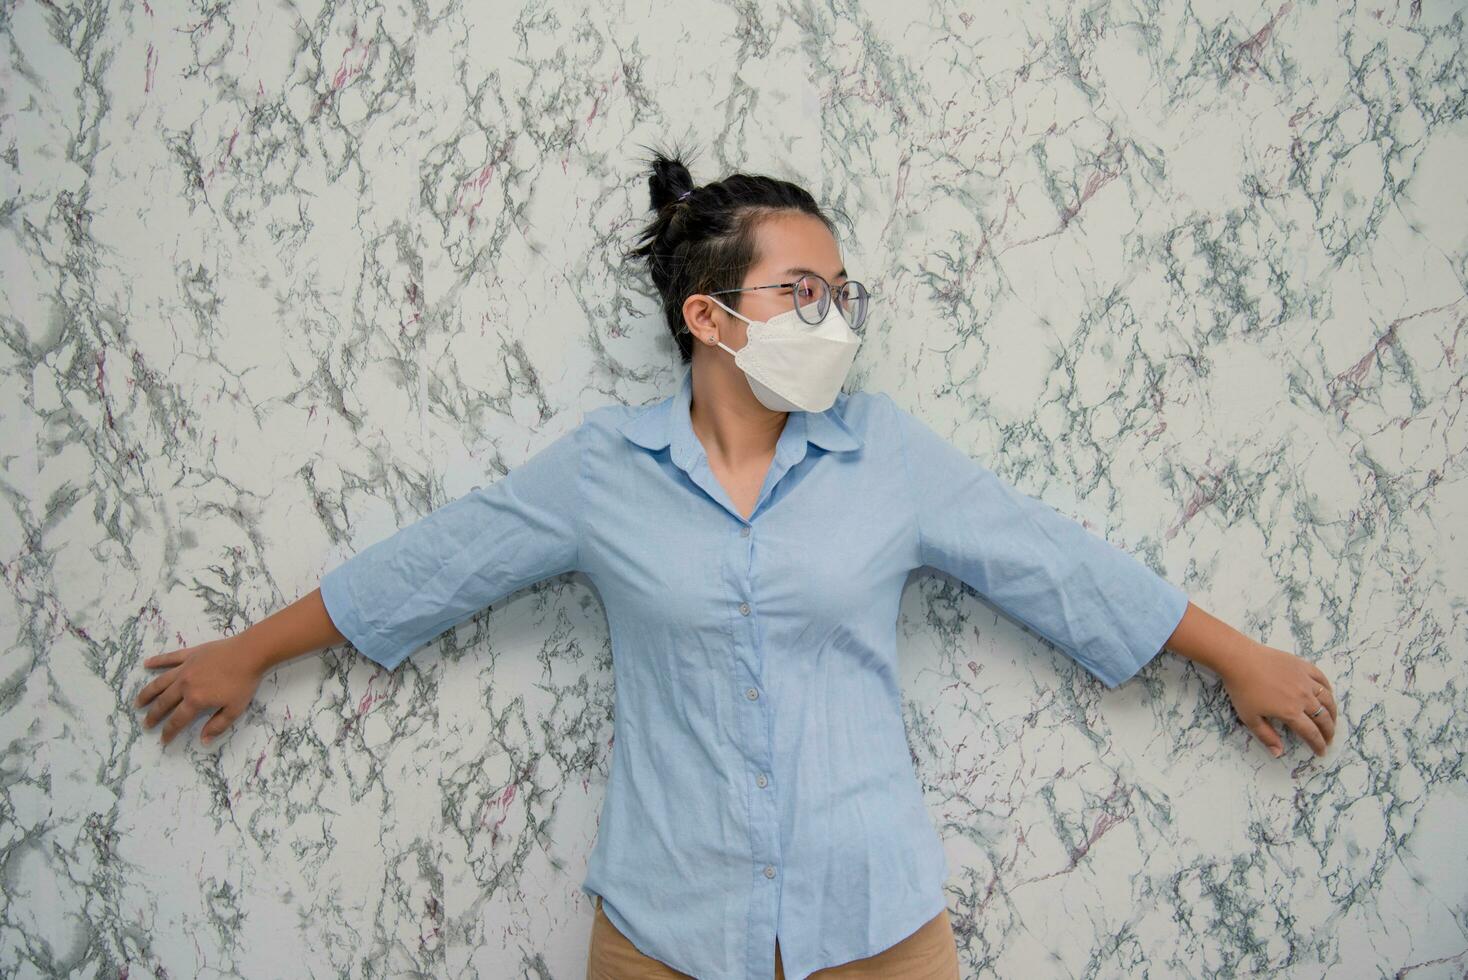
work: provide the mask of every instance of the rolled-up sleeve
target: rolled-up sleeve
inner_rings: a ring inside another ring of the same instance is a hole
[[[556,439],[491,485],[474,490],[371,545],[327,573],[319,584],[323,602],[335,626],[361,654],[391,670],[420,646],[511,593],[546,578],[577,569],[580,555],[579,512],[583,424]]]
[[[1115,688],[1161,652],[1188,607],[1187,594],[1138,560],[1036,498],[1023,494],[943,438],[884,394],[904,458],[922,562],[956,577],[1076,661],[1109,688]]]

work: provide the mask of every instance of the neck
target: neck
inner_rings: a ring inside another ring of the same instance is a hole
[[[771,457],[788,418],[788,413],[771,411],[755,398],[746,379],[729,357],[727,367],[696,350],[692,365],[692,400],[690,406],[690,420],[694,432],[710,455],[735,464],[742,461]]]

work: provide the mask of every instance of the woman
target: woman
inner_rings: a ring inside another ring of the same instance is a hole
[[[604,600],[612,641],[616,694],[612,770],[583,890],[596,901],[588,977],[880,977],[907,980],[958,976],[958,957],[944,898],[945,856],[912,770],[899,704],[894,628],[902,587],[912,570],[928,565],[956,576],[1114,688],[1166,647],[1219,672],[1242,722],[1278,757],[1283,744],[1267,718],[1280,718],[1321,755],[1333,735],[1336,704],[1326,675],[1307,661],[1252,641],[1200,609],[1143,564],[1039,501],[1019,493],[882,394],[841,392],[866,319],[866,290],[848,278],[830,220],[807,192],[790,182],[742,174],[696,188],[683,161],[659,153],[651,167],[652,220],[633,252],[646,260],[686,371],[677,392],[649,406],[604,405],[497,482],[449,503],[330,571],[316,591],[235,637],[150,658],[146,665],[163,671],[137,697],[166,744],[205,710],[218,709],[202,730],[206,744],[245,710],[264,672],[287,659],[344,640],[389,670],[433,637],[514,591],[561,572],[584,571]]]

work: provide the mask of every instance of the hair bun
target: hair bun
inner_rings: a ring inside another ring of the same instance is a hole
[[[670,150],[657,150],[652,152],[647,162],[650,172],[648,180],[650,203],[653,212],[659,213],[672,204],[685,199],[695,189],[695,183],[686,162],[692,154],[680,147]]]

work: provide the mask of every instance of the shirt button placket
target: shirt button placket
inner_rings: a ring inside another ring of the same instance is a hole
[[[741,671],[739,731],[742,740],[741,753],[746,762],[748,775],[752,871],[754,881],[746,955],[752,963],[768,958],[775,939],[780,898],[778,816],[775,793],[768,774],[773,766],[773,748],[770,742],[771,720],[769,713],[773,709],[762,686],[766,656],[760,645],[759,622],[751,589],[759,553],[752,526],[741,522],[737,536],[731,535],[726,568],[733,572],[728,580],[739,615],[734,617],[735,667]]]

